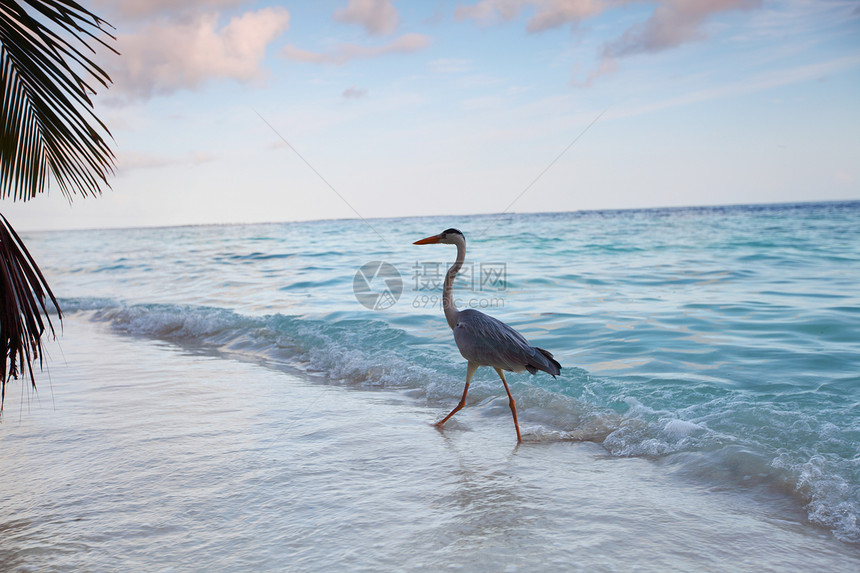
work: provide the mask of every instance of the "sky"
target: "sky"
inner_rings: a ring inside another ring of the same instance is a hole
[[[101,49],[95,58],[112,76],[113,85],[96,96],[96,113],[110,128],[118,167],[102,197],[65,200],[58,188],[27,203],[0,202],[0,210],[19,231],[442,215],[860,199],[860,3],[856,0],[459,0],[447,1],[347,0],[288,2],[229,0],[84,0],[82,4],[114,25],[116,55]]]

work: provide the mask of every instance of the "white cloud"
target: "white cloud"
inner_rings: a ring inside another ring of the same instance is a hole
[[[523,6],[528,3],[527,0],[482,0],[476,4],[467,6],[457,6],[455,9],[455,18],[459,20],[472,19],[477,21],[482,24],[487,25],[492,24],[500,18],[506,21],[510,21],[518,16]]]
[[[455,10],[455,18],[460,19],[473,19],[484,25],[488,25],[500,20],[509,21],[518,17],[525,7],[534,7],[534,13],[527,23],[528,32],[538,32],[570,23],[575,24],[583,20],[600,14],[605,10],[619,4],[626,4],[631,0],[620,0],[616,2],[608,2],[604,0],[482,0],[476,4],[467,6],[458,6]]]
[[[474,68],[470,60],[454,58],[444,58],[435,60],[429,63],[430,70],[436,73],[449,74],[456,74],[469,72]]]
[[[365,46],[354,44],[341,44],[331,51],[326,53],[313,52],[288,45],[282,51],[283,56],[291,60],[310,63],[342,65],[352,60],[378,57],[389,54],[406,53],[416,52],[428,46],[431,40],[429,36],[413,33],[403,35],[397,38],[390,43],[378,46]]]
[[[157,95],[166,95],[185,89],[196,89],[212,79],[230,79],[246,82],[258,80],[263,76],[262,64],[268,45],[289,27],[289,13],[281,7],[271,7],[233,17],[224,26],[219,27],[217,14],[205,14],[175,22],[158,20],[146,25],[134,34],[117,36],[117,45],[122,56],[110,72],[115,84],[113,92],[128,100],[145,100]]]
[[[94,0],[94,11],[99,14],[105,13],[109,19],[114,18],[129,21],[140,20],[160,16],[170,15],[171,16],[184,15],[206,11],[215,11],[240,5],[247,2],[247,0],[184,0],[180,1],[172,0]]]
[[[741,80],[722,85],[718,85],[682,94],[669,99],[656,101],[644,106],[627,108],[621,112],[610,112],[607,118],[633,117],[667,109],[718,99],[722,99],[760,92],[788,85],[812,81],[847,70],[860,67],[860,54],[846,56],[823,62],[781,69],[777,69],[751,77],[746,77]]]
[[[618,69],[616,59],[636,54],[666,50],[704,38],[703,27],[709,18],[717,14],[730,11],[761,8],[762,0],[656,0],[654,10],[648,18],[630,27],[619,37],[605,44],[598,67],[589,74],[585,84],[589,84],[597,78]],[[509,21],[518,17],[524,9],[531,8],[533,12],[526,25],[528,32],[540,32],[567,24],[575,26],[608,10],[633,3],[633,0],[482,0],[476,4],[456,7],[455,16],[459,19],[472,19],[484,25],[488,25],[500,20]]]
[[[373,35],[386,35],[394,33],[399,23],[399,17],[396,8],[392,5],[391,0],[349,0],[347,7],[336,11],[333,18],[338,21],[357,24],[363,26],[367,32]]]
[[[652,53],[674,48],[686,43],[703,40],[705,36],[702,28],[708,18],[718,13],[737,10],[749,10],[761,7],[761,0],[711,0],[696,2],[685,0],[662,0],[648,19],[631,27],[620,37],[604,45],[602,56],[598,68],[590,72],[585,82],[587,86],[598,78],[617,69],[617,59],[643,53]]]

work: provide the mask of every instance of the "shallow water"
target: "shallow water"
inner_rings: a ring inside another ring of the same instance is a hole
[[[379,390],[399,408],[432,408],[431,421],[442,416],[459,399],[466,370],[439,309],[439,279],[455,254],[450,246],[411,246],[412,241],[456,225],[469,240],[468,263],[455,292],[462,306],[473,305],[517,327],[535,344],[552,351],[564,367],[561,377],[510,375],[527,445],[555,455],[587,449],[638,475],[643,471],[688,484],[705,501],[717,492],[736,502],[740,516],[747,506],[803,529],[811,540],[825,536],[852,557],[860,540],[860,295],[860,202],[773,206],[354,221],[30,234],[25,238],[72,321],[93,320],[144,345],[157,342],[228,370],[232,359],[261,365],[261,372],[289,373],[330,385]],[[509,445],[514,431],[496,374],[482,368],[475,377],[469,405],[447,425],[468,445],[473,434]],[[401,274],[402,292],[393,307],[373,311],[361,305],[353,292],[357,271],[370,261],[389,261]],[[15,403],[7,402],[1,433],[8,431]],[[381,407],[374,397],[367,416]],[[67,443],[67,456],[74,456],[76,445]]]
[[[668,458],[612,457],[597,445],[563,440],[516,446],[506,438],[510,422],[494,413],[496,399],[474,406],[442,433],[429,425],[438,409],[419,405],[404,392],[370,391],[310,381],[288,370],[138,337],[117,337],[103,325],[77,317],[67,320],[61,356],[55,346],[51,385],[26,398],[14,384],[3,423],[0,569],[7,571],[92,570],[161,570],[380,571],[533,571],[700,570],[769,571],[802,570],[857,571],[860,551],[806,525],[801,509],[763,486],[737,492],[716,476],[695,475],[696,462]]]

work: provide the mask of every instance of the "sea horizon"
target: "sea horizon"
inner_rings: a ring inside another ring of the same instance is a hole
[[[558,211],[535,211],[523,212],[514,210],[489,213],[441,214],[364,217],[319,218],[296,220],[269,220],[234,222],[211,222],[132,226],[41,229],[24,229],[19,234],[76,231],[158,229],[189,227],[263,225],[344,221],[380,221],[417,218],[465,218],[488,217],[511,215],[545,215],[628,212],[671,211],[705,209],[757,208],[801,206],[820,204],[848,204],[860,202],[860,198],[849,198],[847,199],[834,199],[740,203],[736,202],[681,205],[666,205],[634,207],[592,208]]]

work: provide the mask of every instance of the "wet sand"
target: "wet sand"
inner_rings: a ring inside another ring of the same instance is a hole
[[[510,419],[494,413],[507,405],[500,397],[467,407],[440,432],[431,425],[454,404],[426,407],[403,392],[362,390],[319,383],[288,369],[111,333],[106,325],[71,315],[59,346],[52,345],[48,373],[40,377],[38,396],[22,394],[20,382],[10,384],[0,434],[3,443],[0,488],[0,570],[235,570],[330,571],[335,567],[352,571],[570,571],[711,571],[860,570],[860,550],[809,524],[793,499],[766,488],[733,489],[678,469],[671,459],[612,458],[595,444],[557,441],[516,444]]]

